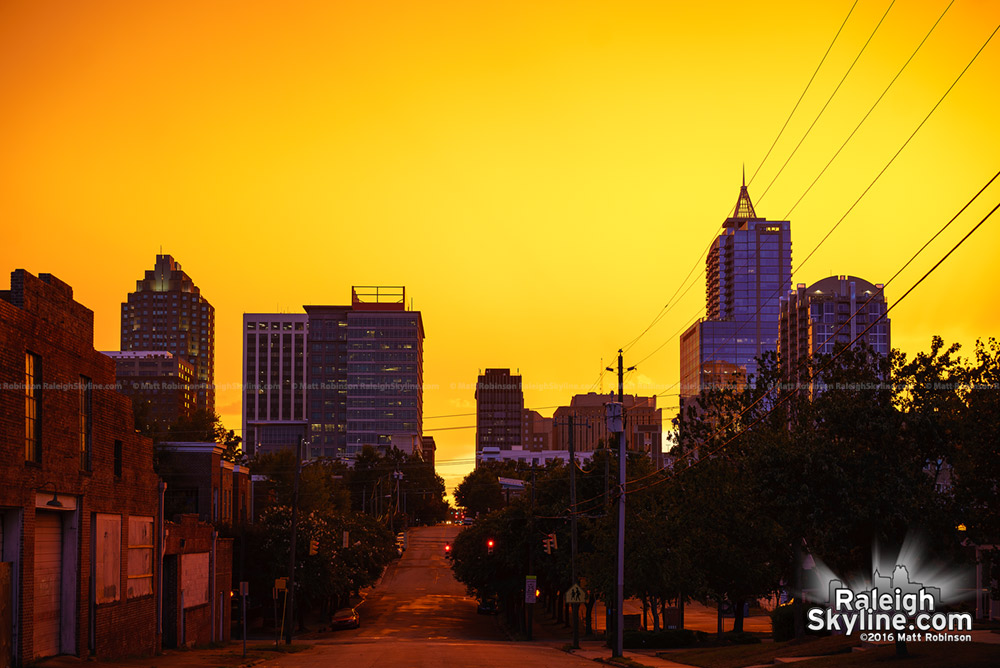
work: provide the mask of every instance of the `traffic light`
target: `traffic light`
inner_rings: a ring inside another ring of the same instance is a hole
[[[450,556],[451,549],[451,545],[447,543],[444,547],[445,555],[446,557]]]
[[[543,548],[546,554],[551,554],[552,551],[551,546],[550,540],[548,537],[544,538],[543,539]]]
[[[494,540],[492,539],[488,539],[487,544],[488,551],[488,555],[492,555],[493,551],[494,544]]]
[[[316,539],[311,539],[309,545],[309,556],[315,555],[318,553],[319,541]]]
[[[553,532],[549,534],[549,540],[552,550],[557,550],[557,534]]]

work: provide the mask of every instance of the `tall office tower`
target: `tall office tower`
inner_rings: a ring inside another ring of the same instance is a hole
[[[194,367],[181,357],[165,351],[132,351],[126,352],[110,351],[104,353],[115,361],[118,391],[131,398],[136,411],[137,427],[151,428],[161,436],[166,435],[168,428],[182,417],[190,416],[195,406],[195,396],[192,388],[194,380]],[[138,420],[143,420],[146,424],[140,425]]]
[[[286,448],[295,448],[300,438],[306,438],[307,408],[306,366],[308,338],[308,317],[304,314],[243,314],[243,372],[244,386],[243,409],[243,429],[244,447],[248,453],[270,452]]]
[[[356,456],[366,444],[384,450],[393,446],[410,453],[420,451],[422,430],[422,372],[424,331],[420,312],[406,309],[405,288],[400,286],[353,286],[351,306],[305,306],[310,328],[309,366],[310,383],[317,388],[309,391],[309,437],[314,457],[320,447],[324,456]]]
[[[479,453],[486,447],[497,447],[501,449],[513,449],[522,447],[522,415],[524,407],[521,379],[521,375],[512,375],[509,369],[487,368],[484,373],[478,376],[475,395],[477,404],[476,449]]]
[[[195,380],[194,387],[196,408],[215,413],[214,366],[214,308],[201,294],[190,278],[170,255],[158,254],[154,269],[146,271],[143,279],[137,281],[136,290],[128,295],[121,312],[121,351],[167,351],[184,359],[194,367]]]
[[[782,298],[780,317],[779,362],[784,382],[791,383],[809,380],[806,374],[812,354],[831,354],[836,346],[848,344],[857,337],[879,355],[888,356],[891,350],[890,319],[884,318],[865,332],[867,328],[886,312],[887,306],[881,284],[873,284],[861,278],[840,275],[825,278],[808,287],[802,284]],[[813,389],[810,382],[804,389]]]
[[[682,335],[680,343],[680,403],[715,385],[740,384],[757,373],[755,358],[766,352],[776,350],[779,333],[779,300],[790,285],[791,267],[790,221],[769,221],[757,216],[744,181],[733,215],[724,221],[722,233],[713,244],[706,262],[706,317],[693,325]]]
[[[248,449],[294,448],[301,434],[307,442],[303,457],[352,458],[367,444],[384,451],[393,446],[410,453],[419,453],[422,447],[422,356],[424,332],[420,311],[406,310],[404,287],[354,287],[351,305],[305,305],[305,314],[248,314],[244,316],[244,376],[247,387],[244,396],[244,433]]]

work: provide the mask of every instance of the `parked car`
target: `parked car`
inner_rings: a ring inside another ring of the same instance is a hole
[[[360,618],[358,612],[352,608],[344,608],[335,612],[331,619],[331,629],[343,629],[341,628],[355,629],[360,626]]]
[[[493,615],[498,614],[498,602],[496,597],[488,597],[481,600],[478,605],[477,610],[477,614],[489,614]]]

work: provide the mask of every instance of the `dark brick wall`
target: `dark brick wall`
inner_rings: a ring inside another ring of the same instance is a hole
[[[164,609],[164,614],[173,616],[179,630],[183,625],[183,636],[178,633],[178,643],[181,637],[188,646],[208,643],[219,638],[221,616],[221,640],[229,641],[231,633],[231,615],[230,594],[232,586],[233,540],[228,538],[215,538],[215,575],[210,592],[209,602],[203,605],[188,608],[182,611],[179,606],[183,575],[170,584],[177,589],[174,596],[165,596],[165,600],[177,601],[176,609]],[[165,545],[167,555],[179,555],[212,552],[212,535],[215,528],[209,523],[201,522],[196,515],[180,515],[175,522],[167,522]],[[215,600],[214,617],[212,602],[213,596]]]
[[[79,528],[76,627],[76,654],[84,658],[89,654],[90,620],[91,525],[92,513],[109,513],[122,515],[121,601],[100,606],[95,617],[97,642],[93,652],[101,659],[154,653],[159,647],[155,621],[155,596],[127,600],[127,537],[128,515],[154,517],[154,536],[158,512],[158,480],[152,468],[152,441],[135,434],[130,400],[114,390],[115,377],[113,360],[93,349],[93,312],[73,300],[71,288],[51,275],[34,276],[20,269],[12,273],[11,290],[1,294],[0,312],[0,442],[13,445],[0,449],[0,506],[23,508],[19,613],[18,661],[25,663],[33,660],[33,590],[35,519],[35,494],[41,487],[78,500]],[[24,461],[24,374],[26,350],[41,357],[41,464]],[[79,379],[82,374],[92,381],[93,426],[91,471],[81,470],[79,447]],[[114,441],[123,443],[122,476],[114,476]]]

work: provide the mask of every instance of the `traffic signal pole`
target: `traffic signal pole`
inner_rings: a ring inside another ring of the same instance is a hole
[[[301,435],[297,443],[294,477],[293,482],[293,491],[291,515],[291,532],[288,585],[288,594],[286,598],[288,609],[287,613],[288,625],[285,632],[285,640],[287,645],[291,645],[293,629],[296,551],[297,525],[297,513],[303,440]]]
[[[574,430],[573,417],[571,414],[568,418],[569,435],[568,433],[568,441],[570,472],[570,497],[571,519],[571,585],[577,585],[576,568],[577,544],[577,517],[578,511],[576,505],[576,483],[575,474],[576,464],[574,444]],[[572,645],[574,649],[579,649],[579,604],[575,603],[571,606],[573,617],[573,640]]]

